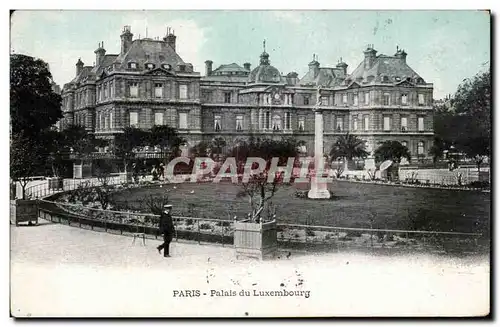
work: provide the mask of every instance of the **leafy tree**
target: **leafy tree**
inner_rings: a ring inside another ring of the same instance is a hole
[[[376,149],[374,153],[376,162],[382,162],[386,160],[391,160],[395,162],[400,163],[402,158],[406,158],[410,163],[411,155],[407,147],[403,146],[400,142],[396,141],[386,141],[381,144],[381,146]]]
[[[12,134],[18,134],[20,133],[29,134],[35,137],[41,131],[48,128],[56,123],[62,117],[61,104],[61,96],[53,92],[51,83],[52,77],[47,65],[43,60],[20,54],[14,54],[10,56],[10,114]]]
[[[485,72],[479,73],[472,79],[466,79],[458,88],[452,99],[452,106],[457,115],[464,115],[474,120],[477,127],[486,132],[488,137],[491,132],[491,76],[489,70]]]
[[[19,133],[13,135],[11,139],[10,154],[10,176],[13,181],[18,181],[22,188],[22,198],[24,199],[26,195],[26,188],[31,176],[35,176],[44,172],[42,171],[46,158],[46,151],[44,148],[44,144],[38,140],[28,136]]]
[[[459,87],[452,100],[452,104],[457,117],[458,118],[454,118],[460,122],[460,126],[455,137],[454,142],[458,150],[467,154],[467,156],[474,159],[479,170],[482,162],[491,155],[491,79],[490,72],[488,71],[476,75],[473,79],[466,79]]]
[[[225,140],[221,137],[219,137],[212,140],[210,145],[210,149],[213,156],[218,156],[222,155],[223,151],[227,144]]]
[[[333,145],[330,151],[330,155],[334,160],[339,159],[344,159],[346,165],[355,158],[365,158],[370,154],[364,149],[366,148],[365,144],[366,142],[354,135],[347,133],[339,137]]]
[[[148,142],[150,146],[159,146],[162,152],[166,151],[171,153],[175,153],[178,149],[181,144],[181,139],[178,135],[177,130],[167,125],[157,125],[153,126],[149,135],[149,142]]]
[[[131,161],[135,156],[135,152],[134,150],[138,147],[143,146],[148,144],[150,140],[150,136],[149,132],[133,127],[128,127],[123,129],[123,133],[121,133],[115,136],[114,143],[112,149],[114,155],[122,160],[124,168],[124,172],[127,172],[127,168]]]

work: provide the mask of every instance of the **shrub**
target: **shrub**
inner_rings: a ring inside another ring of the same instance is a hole
[[[361,237],[362,235],[362,233],[360,231],[350,230],[346,232],[348,233],[347,234],[346,237],[348,238],[357,237]]]
[[[199,229],[202,230],[207,230],[212,229],[212,226],[210,224],[206,223],[201,223]]]
[[[193,225],[193,219],[186,219],[186,225],[190,226]]]

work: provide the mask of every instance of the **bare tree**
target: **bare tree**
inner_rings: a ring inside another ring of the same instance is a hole
[[[278,189],[280,181],[279,178],[274,178],[270,183],[268,180],[268,171],[250,176],[248,182],[243,182],[242,185],[243,189],[239,196],[247,196],[252,211],[250,215],[251,220],[258,223],[262,218],[262,213],[266,206],[268,207],[268,215],[274,216],[276,211],[271,205],[270,200],[275,194]]]

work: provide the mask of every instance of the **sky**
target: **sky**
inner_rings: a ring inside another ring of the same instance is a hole
[[[205,10],[189,11],[118,11],[114,10],[88,11],[67,10],[63,11],[15,11],[11,17],[11,52],[38,57],[49,63],[54,80],[61,85],[70,81],[75,75],[75,65],[79,57],[87,65],[91,65],[96,61],[94,51],[102,41],[107,54],[118,54],[120,50],[120,35],[124,25],[130,25],[135,38],[164,37],[168,26],[174,29],[177,36],[177,51],[184,61],[192,63],[196,71],[205,74],[205,60],[212,60],[215,68],[222,64],[251,62],[253,68],[258,65],[264,39],[266,41],[266,50],[270,55],[271,64],[285,74],[294,71],[301,77],[307,72],[309,63],[315,53],[322,67],[334,67],[341,57],[348,65],[348,73],[352,72],[363,59],[363,52],[367,44],[373,44],[379,54],[394,55],[397,45],[408,53],[407,62],[427,82],[434,83],[434,98],[439,99],[454,92],[463,80],[489,68],[490,62],[490,14],[484,11],[313,11],[242,11]]]

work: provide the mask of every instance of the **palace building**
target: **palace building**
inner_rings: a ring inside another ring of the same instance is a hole
[[[311,155],[314,150],[314,107],[319,106],[323,109],[324,125],[324,148],[327,153],[338,136],[349,132],[367,141],[367,150],[371,152],[383,141],[396,140],[408,147],[413,157],[428,157],[428,151],[433,142],[433,84],[427,82],[406,63],[406,51],[398,48],[393,56],[378,54],[372,45],[367,46],[357,67],[349,73],[348,65],[341,60],[333,67],[322,67],[315,56],[308,66],[308,72],[300,78],[294,71],[284,75],[271,64],[270,56],[264,49],[254,69],[250,63],[219,65],[216,69],[211,60],[206,60],[204,76],[194,71],[192,64],[184,62],[176,52],[176,36],[169,28],[166,37],[134,39],[130,27],[125,26],[121,35],[121,50],[119,54],[107,54],[102,42],[95,51],[95,66],[86,66],[81,60],[77,60],[75,78],[62,88],[64,118],[61,123],[62,129],[69,124],[80,124],[100,138],[113,139],[124,127],[133,126],[144,128],[166,124],[177,129],[191,147],[201,141],[223,138],[229,147],[252,136],[275,138],[290,136],[301,142],[301,149]]]

